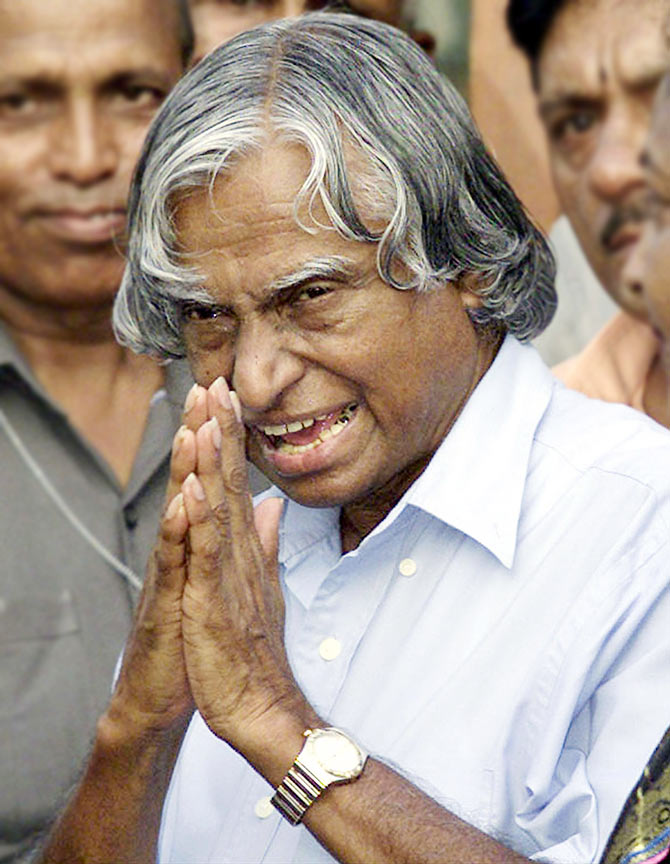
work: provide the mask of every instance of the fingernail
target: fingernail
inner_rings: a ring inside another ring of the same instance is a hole
[[[187,413],[192,409],[195,403],[197,397],[198,389],[199,384],[194,384],[189,391],[186,398],[184,405],[184,412]]]
[[[207,423],[211,437],[212,443],[216,450],[220,450],[222,441],[222,436],[218,421],[214,418],[211,418]]]
[[[212,392],[223,408],[230,409],[231,407],[230,394],[226,381],[223,377],[218,377],[210,387],[210,392]]]
[[[165,518],[169,520],[174,518],[183,505],[183,496],[181,492],[172,499],[167,508],[165,514]]]
[[[238,396],[236,392],[231,390],[229,393],[229,397],[235,414],[237,418],[238,422],[242,423],[242,415],[241,404]]]
[[[190,473],[184,482],[184,485],[197,500],[204,501],[206,498],[205,492],[199,479],[194,473]]]
[[[181,425],[175,434],[173,441],[173,452],[176,454],[182,446],[184,439],[184,437],[188,427]]]

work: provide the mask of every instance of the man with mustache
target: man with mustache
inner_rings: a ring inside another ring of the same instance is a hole
[[[18,861],[71,784],[108,693],[114,665],[130,627],[134,603],[155,531],[155,516],[165,485],[171,438],[178,423],[180,402],[190,383],[184,367],[166,367],[118,347],[111,329],[111,307],[122,273],[127,191],[139,150],[155,110],[178,79],[190,57],[192,39],[187,6],[178,0],[0,0],[0,778],[0,861]]]
[[[659,86],[654,103],[649,131],[641,159],[648,191],[643,210],[644,222],[641,240],[627,262],[624,275],[634,289],[658,339],[659,349],[652,363],[650,377],[652,384],[648,391],[656,406],[654,416],[670,428],[670,71]],[[668,864],[670,858],[670,727],[658,745],[632,791],[609,842],[601,864]]]
[[[668,5],[662,0],[643,0],[640,4],[615,0],[510,0],[507,15],[513,37],[529,58],[541,118],[547,133],[551,167],[558,197],[589,262],[604,288],[623,310],[613,318],[581,353],[560,364],[554,371],[565,383],[594,397],[628,404],[654,415],[646,393],[651,362],[657,351],[657,341],[643,314],[634,288],[621,277],[625,265],[639,239],[641,202],[645,190],[640,158],[655,89],[666,67],[666,50],[661,29]]]

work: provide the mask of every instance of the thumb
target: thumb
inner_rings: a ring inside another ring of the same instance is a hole
[[[284,506],[284,498],[266,498],[257,505],[254,510],[254,521],[265,555],[269,562],[276,564],[278,555],[279,523]]]

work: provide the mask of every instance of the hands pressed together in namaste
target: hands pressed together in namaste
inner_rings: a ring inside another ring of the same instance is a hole
[[[159,536],[148,571],[133,633],[127,646],[116,690],[107,714],[110,719],[122,719],[153,734],[181,737],[195,707],[213,732],[254,761],[254,740],[260,741],[281,715],[299,715],[301,725],[315,718],[293,679],[283,646],[284,605],[277,573],[278,525],[284,501],[274,498],[263,500],[254,512],[248,487],[244,429],[237,395],[229,391],[224,378],[217,378],[208,389],[195,385],[187,398],[181,427],[174,438],[169,486]],[[254,725],[261,724],[265,733],[254,736]]]

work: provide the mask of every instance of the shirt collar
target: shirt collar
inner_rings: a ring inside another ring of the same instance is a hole
[[[507,336],[494,361],[473,392],[459,417],[426,469],[406,494],[406,503],[416,506],[474,539],[494,554],[505,567],[510,568],[513,563],[523,496],[535,432],[550,401],[554,380],[534,348],[520,344],[514,337]]]
[[[35,379],[29,366],[25,359],[14,342],[7,328],[0,321],[0,369],[12,370],[26,384],[36,393],[47,401],[46,396]]]
[[[416,507],[467,535],[485,547],[508,569],[513,563],[523,496],[535,432],[549,403],[555,381],[534,348],[520,344],[514,337],[507,336],[491,366],[476,387],[454,425],[425,470],[372,534],[385,529],[407,505]],[[285,563],[335,532],[339,521],[339,508],[306,508],[288,499],[282,519],[279,561]],[[260,497],[287,496],[273,487]]]

